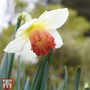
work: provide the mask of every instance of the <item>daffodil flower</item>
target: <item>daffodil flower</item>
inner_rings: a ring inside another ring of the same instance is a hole
[[[65,9],[58,9],[50,11],[45,11],[37,20],[36,18],[34,19],[30,18],[31,20],[22,25],[17,31],[15,37],[15,39],[8,44],[4,50],[5,52],[10,53],[17,53],[22,56],[25,60],[30,60],[36,58],[36,57],[41,55],[43,56],[47,55],[50,51],[50,49],[55,49],[60,48],[63,44],[62,39],[60,35],[57,31],[56,29],[62,26],[66,21],[68,17],[68,15],[69,13],[67,8],[63,8]]]

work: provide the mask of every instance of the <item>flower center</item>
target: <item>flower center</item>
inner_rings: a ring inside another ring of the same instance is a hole
[[[53,36],[46,31],[46,30],[42,28],[38,29],[40,28],[36,28],[30,31],[30,35],[29,36],[32,47],[33,52],[37,54],[36,55],[40,56],[41,55],[47,55],[50,51],[51,48],[54,49],[56,44],[55,44]]]

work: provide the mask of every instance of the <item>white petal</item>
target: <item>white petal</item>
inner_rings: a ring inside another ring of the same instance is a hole
[[[8,44],[4,50],[5,52],[10,53],[20,52],[23,48],[28,39],[29,38],[25,35],[22,36],[17,38],[12,41]]]
[[[35,59],[37,57],[35,53],[33,53],[33,51],[31,49],[31,44],[29,40],[28,40],[26,44],[25,45],[24,49],[22,50],[21,55],[24,60],[29,61],[27,60],[31,61]]]
[[[49,33],[54,37],[56,45],[55,48],[60,48],[63,44],[62,38],[61,37],[59,33],[55,30],[49,30]]]
[[[65,9],[60,9],[54,10],[47,12],[47,11],[42,14],[38,19],[38,23],[40,23],[44,25],[44,27],[45,25],[47,29],[55,29],[61,27],[66,21],[68,17],[69,13],[67,8],[63,8]]]
[[[27,31],[28,29],[32,24],[36,22],[36,19],[35,19],[31,20],[31,21],[24,24],[17,30],[16,34],[16,38],[20,36],[21,34],[25,33],[26,29]]]

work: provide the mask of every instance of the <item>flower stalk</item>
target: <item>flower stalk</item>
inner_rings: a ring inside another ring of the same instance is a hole
[[[14,53],[10,53],[9,55],[8,53],[9,57],[8,64],[9,62],[8,69],[9,67],[8,74],[8,78],[12,77],[11,76],[12,70],[14,59],[15,54]],[[20,26],[21,24],[22,18],[18,18],[17,21],[16,27],[14,35],[14,40],[15,38],[15,34],[17,30]]]
[[[42,60],[41,60],[41,64],[39,65],[39,68],[38,67],[37,74],[36,75],[32,86],[32,90],[42,90],[42,88],[43,88],[43,90],[46,89],[46,86],[47,86],[48,74],[49,73],[49,68],[50,68],[50,61],[51,61],[52,53],[54,51],[51,49],[51,50],[48,55],[42,58]],[[45,75],[46,74],[46,75]],[[44,87],[44,88],[43,88]]]

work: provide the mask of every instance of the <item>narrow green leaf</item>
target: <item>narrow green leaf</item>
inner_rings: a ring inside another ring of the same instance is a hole
[[[7,60],[5,62],[5,66],[3,67],[7,68],[5,70],[5,78],[9,78],[7,77],[8,73],[8,53],[7,55]]]
[[[18,29],[19,28],[21,24],[22,18],[18,18],[17,21],[16,27],[14,33],[14,37],[13,37],[15,40],[15,34]]]
[[[16,89],[16,90],[20,90],[20,65],[21,67],[20,61],[20,57],[18,57],[18,61],[17,70],[17,77],[16,86],[17,84]]]
[[[60,83],[57,90],[63,90],[63,88],[64,82]]]
[[[65,68],[65,76],[64,83],[63,90],[67,90],[67,86],[68,80],[68,73],[66,65]]]
[[[76,75],[75,83],[75,87],[74,90],[79,90],[80,77],[81,73],[81,69],[82,68],[78,67]]]
[[[10,53],[12,54],[8,54],[8,63],[7,74],[7,78],[10,78],[11,76],[12,70],[14,59],[14,53]]]
[[[46,62],[48,62],[50,66],[50,62],[52,54],[52,49],[49,54],[46,56],[42,58],[41,63],[39,66],[35,79],[32,86],[32,90],[40,90],[41,84],[42,79],[43,75]]]
[[[5,73],[6,75],[7,68],[7,64],[6,66],[8,59],[8,55],[9,54],[5,53],[3,58],[2,61],[0,68],[0,90],[2,87],[2,78],[5,78],[6,77]]]
[[[30,90],[30,80],[28,76],[24,89],[25,90]]]
[[[44,71],[42,80],[41,85],[41,86],[40,90],[46,90],[47,86],[47,83],[49,71],[49,64],[50,63],[46,62]]]
[[[8,59],[8,55],[9,54],[5,53],[3,58],[2,61],[1,65],[0,66],[0,78],[6,77],[5,76],[6,66],[6,62]]]
[[[57,88],[55,84],[54,84],[52,88],[52,90],[57,90]]]
[[[22,84],[22,90],[24,90],[26,78],[25,69],[26,69],[25,66],[25,61],[23,64],[24,69],[22,70],[24,70],[23,73]]]
[[[66,65],[65,68],[65,73],[64,82],[59,85],[58,90],[67,90],[68,78],[68,73]]]

